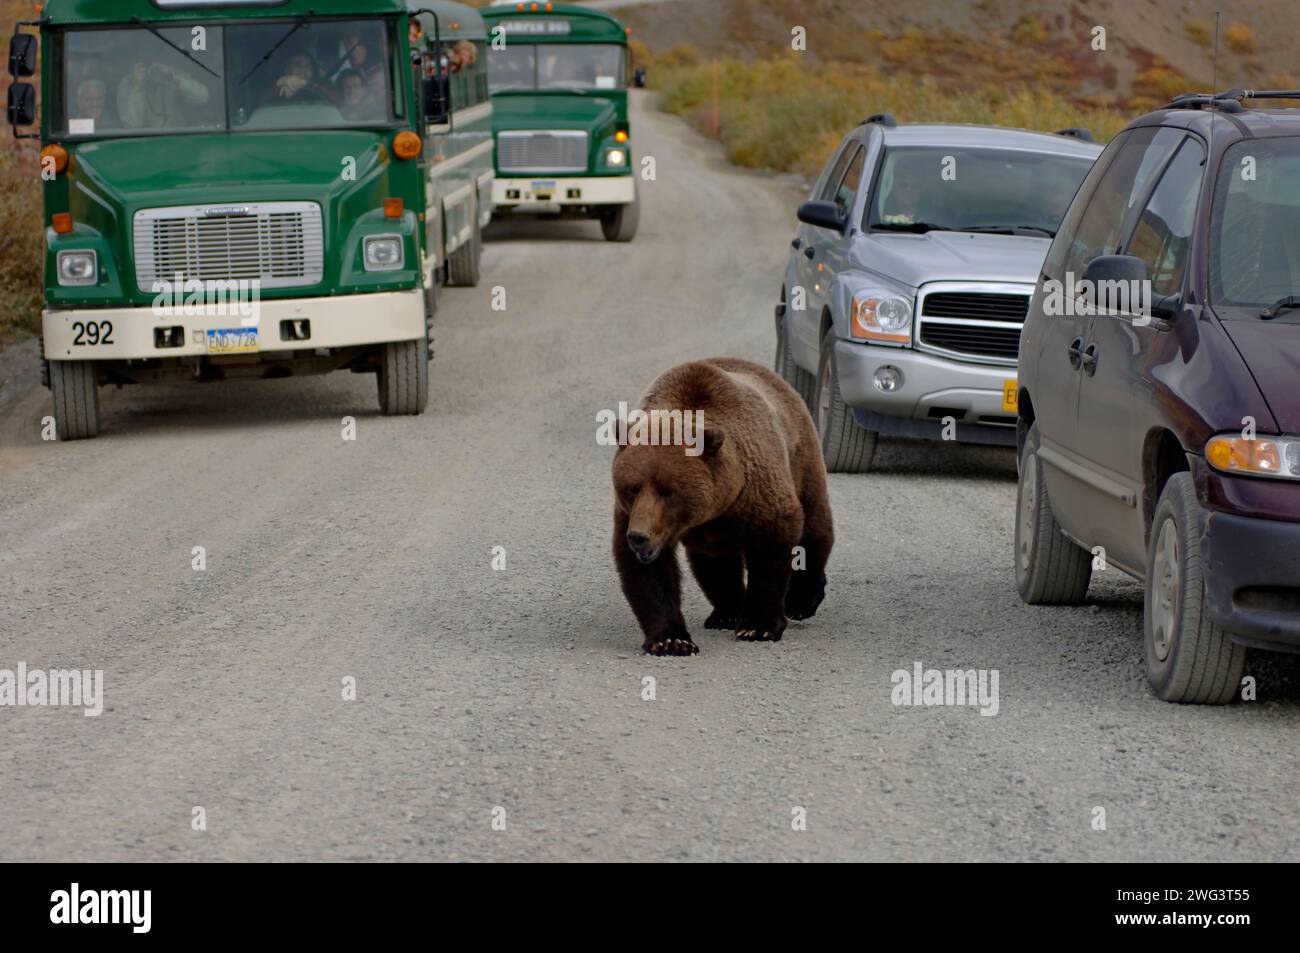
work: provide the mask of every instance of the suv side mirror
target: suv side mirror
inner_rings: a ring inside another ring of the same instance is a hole
[[[427,77],[423,81],[423,97],[426,123],[430,125],[444,125],[449,122],[451,107],[451,98],[450,77],[444,74],[439,74]]]
[[[797,209],[797,217],[799,221],[813,226],[828,229],[842,234],[846,223],[835,203],[828,201],[809,201],[804,203]]]
[[[37,51],[37,39],[34,35],[15,32],[11,39],[9,51],[8,68],[10,75],[14,77],[29,77],[34,75],[36,67]]]
[[[14,127],[33,125],[36,121],[36,91],[32,84],[15,82],[9,87],[7,99],[7,116],[9,124]]]

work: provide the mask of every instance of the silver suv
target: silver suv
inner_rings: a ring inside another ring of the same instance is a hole
[[[776,311],[776,369],[805,398],[816,421],[829,471],[869,471],[879,434],[1016,446],[1016,375],[1020,332],[1047,250],[1061,219],[1101,149],[1083,129],[1051,134],[992,127],[940,124],[899,126],[889,115],[873,116],[849,134],[798,211],[799,222]]]

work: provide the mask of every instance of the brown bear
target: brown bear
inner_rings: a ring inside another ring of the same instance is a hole
[[[625,429],[612,465],[615,494],[613,549],[623,591],[644,633],[643,650],[654,655],[689,655],[699,652],[682,616],[677,544],[683,544],[692,572],[713,608],[704,628],[735,630],[740,640],[780,641],[789,619],[811,618],[825,596],[825,566],[834,540],[821,444],[808,411],[798,394],[775,373],[758,364],[735,358],[715,358],[677,365],[654,381],[639,408],[667,420],[672,412],[702,411],[703,434],[695,434],[694,446],[651,444],[634,439],[636,427]]]

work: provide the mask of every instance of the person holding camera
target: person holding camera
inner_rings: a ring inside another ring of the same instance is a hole
[[[116,92],[117,114],[123,126],[134,129],[167,127],[184,124],[187,109],[208,103],[209,89],[198,81],[169,65],[137,61],[119,83]]]

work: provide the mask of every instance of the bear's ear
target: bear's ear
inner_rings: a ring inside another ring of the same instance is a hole
[[[717,428],[706,428],[703,433],[703,455],[706,460],[715,457],[725,442],[726,434],[724,430]]]

